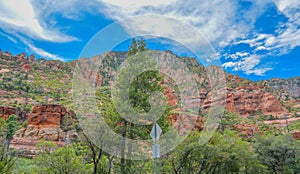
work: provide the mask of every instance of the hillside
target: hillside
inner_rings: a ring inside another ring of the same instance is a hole
[[[13,144],[18,149],[26,147],[33,150],[36,143],[28,143],[32,140],[46,139],[62,143],[69,141],[66,137],[60,137],[63,131],[65,136],[68,131],[72,129],[68,128],[61,122],[64,118],[66,112],[72,112],[72,86],[73,70],[78,60],[84,71],[84,75],[86,79],[90,79],[96,87],[107,85],[110,79],[115,73],[116,69],[126,59],[126,52],[111,52],[100,56],[94,56],[90,59],[84,58],[70,62],[65,62],[41,59],[36,59],[32,56],[28,57],[23,53],[15,56],[7,52],[0,53],[0,91],[1,95],[0,102],[0,116],[7,118],[12,114],[16,114],[21,125],[26,121],[29,127],[20,129],[15,136]],[[258,121],[263,121],[268,124],[272,125],[276,125],[276,119],[280,122],[283,115],[287,116],[291,123],[298,120],[300,110],[297,93],[299,89],[299,78],[287,80],[274,79],[269,81],[255,82],[241,78],[236,75],[226,74],[226,84],[227,92],[225,105],[227,112],[236,112],[243,120],[247,118]],[[208,98],[210,85],[205,73],[206,69],[202,66],[198,64],[196,60],[191,58],[181,58],[187,65],[201,87],[198,98],[204,111],[210,108],[214,103]],[[174,89],[165,86],[164,92],[168,99],[171,106],[176,107],[178,100],[178,95]],[[103,59],[100,67],[96,67],[95,71],[91,72],[91,66],[98,63],[101,56]],[[202,130],[203,119],[192,120],[197,122],[197,129]],[[237,129],[245,131],[249,134],[249,127],[240,125]],[[56,108],[64,107],[66,111],[46,109],[51,107]],[[173,114],[172,118],[174,126],[179,118]],[[171,85],[170,79],[165,79],[165,84]],[[71,120],[75,118],[74,113],[69,115]],[[281,96],[289,93],[289,99]],[[278,123],[278,128],[284,127]],[[171,52],[169,56],[174,56]],[[28,151],[24,154],[30,154]],[[44,131],[43,135],[39,134]]]

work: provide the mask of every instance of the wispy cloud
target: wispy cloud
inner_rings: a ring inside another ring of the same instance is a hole
[[[55,54],[53,54],[42,49],[37,47],[28,40],[20,36],[20,38],[24,44],[25,43],[28,47],[28,48],[36,54],[44,58],[46,58],[54,60],[66,61],[66,59]]]
[[[7,38],[11,41],[16,44],[18,43],[16,39],[9,35],[4,33],[0,32],[0,36],[1,35]]]
[[[168,17],[172,17],[197,28],[199,32],[203,33],[213,44],[220,45],[219,41],[228,41],[234,39],[239,36],[242,32],[242,28],[245,29],[248,27],[239,27],[244,24],[236,23],[235,19],[237,15],[237,4],[232,1],[226,0],[201,1],[201,2],[195,0],[179,1],[172,0],[164,1],[148,1],[148,3],[141,3],[138,0],[130,1],[132,3],[123,2],[119,3],[120,0],[98,0],[104,4],[105,8],[100,9],[109,17],[113,19],[120,20],[131,17],[139,15],[163,15]],[[129,32],[136,30],[140,27],[142,27],[142,31],[146,29],[151,32],[155,33],[157,28],[150,25],[151,21],[148,22],[146,18],[143,25],[122,24],[127,28]],[[174,30],[174,34],[178,33],[181,30]],[[191,39],[193,38],[187,37],[185,39]],[[130,4],[136,4],[131,6]]]
[[[280,55],[285,54],[294,48],[300,45],[300,1],[296,0],[273,0],[261,1],[259,0],[251,1],[251,5],[246,8],[242,7],[239,2],[231,0],[224,0],[198,1],[194,0],[180,1],[171,0],[158,2],[149,0],[147,4],[137,0],[128,2],[117,0],[97,0],[105,5],[104,11],[107,16],[113,19],[118,20],[139,15],[155,14],[173,17],[193,26],[203,33],[218,51],[233,44],[237,45],[242,43],[250,45],[250,50],[245,53],[238,51],[235,53],[224,55],[225,57],[233,59],[234,61],[227,63],[237,67],[233,70],[240,70],[246,73],[251,74],[262,75],[266,72],[272,69],[272,67],[267,67],[259,69],[255,69],[255,65],[262,63],[261,59],[265,56],[272,55]],[[255,23],[258,17],[265,12],[268,7],[272,6],[274,3],[278,9],[278,13],[282,13],[289,21],[280,25],[274,33],[260,33],[255,30]],[[156,28],[148,24],[144,25],[139,24],[123,24],[128,31],[143,30],[147,30],[154,33]],[[181,30],[178,28],[173,31],[168,31],[170,35],[179,35]],[[258,55],[258,51],[266,51],[265,55]],[[185,36],[186,40],[194,40],[189,36]],[[145,23],[149,22],[145,19]]]
[[[248,44],[261,50],[265,49],[263,41],[270,36],[266,34],[259,34],[253,38],[248,38],[249,34],[253,31],[257,17],[261,15],[269,4],[270,1],[252,1],[251,6],[247,8],[241,8],[241,4],[236,1],[230,0],[221,0],[201,1],[195,0],[177,1],[173,0],[147,3],[143,4],[138,1],[130,1],[133,5],[123,1],[117,0],[98,0],[106,6],[102,9],[107,16],[113,19],[121,21],[125,18],[133,17],[139,15],[150,15],[154,14],[172,17],[192,26],[200,32],[210,41],[217,51],[219,51],[228,46],[239,41]],[[194,45],[194,48],[199,48],[202,46],[195,40],[201,40],[196,38],[198,34],[183,31],[181,27],[171,23],[161,21],[159,27],[152,27],[156,25],[152,21],[148,21],[146,17],[143,21],[139,21],[135,24],[131,23],[121,23],[129,32],[131,32],[142,31],[152,33],[158,33],[160,32],[155,30],[163,30],[172,38],[182,38],[183,43],[190,43],[190,45]],[[237,52],[227,56],[236,61],[241,58],[245,58],[241,61],[237,62],[231,61],[227,65],[235,66],[235,71],[240,70],[246,73],[260,75],[261,75],[272,68],[258,69],[254,67],[259,63],[262,56],[258,56],[251,52]],[[168,26],[172,26],[173,30],[168,30]],[[244,38],[247,37],[247,40],[242,40],[239,38]],[[217,53],[219,59],[221,54]],[[183,33],[182,37],[179,36]]]
[[[251,55],[251,56],[243,58],[239,61],[234,61],[236,62],[231,61],[227,62],[222,65],[225,68],[232,68],[233,71],[241,71],[248,75],[253,74],[259,76],[265,75],[263,74],[268,71],[272,69],[268,67],[260,68],[256,66],[259,65],[260,62],[262,57],[258,55]]]
[[[44,40],[54,42],[68,42],[72,41],[77,40],[75,37],[69,36],[62,33],[52,28],[48,28],[45,21],[40,21],[40,19],[36,12],[37,11],[33,8],[32,1],[28,0],[21,0],[23,1],[15,0],[0,0],[0,25],[2,29],[9,33],[14,33],[12,34],[20,33],[27,36],[36,39]]]

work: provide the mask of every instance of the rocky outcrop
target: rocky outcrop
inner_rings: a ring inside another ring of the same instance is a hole
[[[35,57],[32,53],[30,56],[30,60],[29,58],[30,62],[34,62],[35,58]]]
[[[28,59],[25,53],[23,52],[20,54],[16,55],[16,57],[17,61],[21,62],[25,61],[29,60]]]
[[[168,104],[174,108],[174,113],[170,115],[171,123],[176,130],[178,130],[179,135],[180,134],[183,134],[187,132],[185,131],[192,130],[199,130],[199,131],[203,130],[203,125],[205,121],[203,116],[191,116],[187,114],[184,113],[184,109],[178,107],[178,98],[176,94],[176,91],[169,88],[165,88],[164,90],[164,94],[167,98],[167,100]]]
[[[22,111],[19,109],[14,107],[6,106],[0,106],[0,118],[3,117],[6,119],[11,115],[15,114],[20,124],[21,123],[28,119],[28,113],[26,111]]]
[[[248,116],[255,111],[260,111],[265,115],[281,116],[282,115],[287,111],[281,104],[277,99],[276,96],[273,95],[264,91],[261,87],[252,87],[254,86],[244,87],[243,86],[228,92],[227,96],[226,105],[226,109],[229,111],[233,111],[239,113],[243,116]]]
[[[21,111],[17,108],[8,106],[1,106],[0,109],[0,117],[4,117],[6,119],[11,115],[15,114],[17,117],[18,115],[20,112]]]
[[[296,130],[298,131],[294,131],[292,134],[292,137],[298,140],[300,140],[300,130]]]
[[[268,80],[264,80],[260,82],[265,88],[265,90],[279,97],[277,98],[282,101],[299,100],[300,98],[300,82],[299,84],[300,77],[293,77],[295,78],[283,79],[275,78]]]
[[[264,123],[270,125],[274,126],[278,128],[281,128],[288,127],[286,126],[298,120],[300,120],[300,117],[296,118],[290,118],[286,119],[270,120],[264,121]]]
[[[238,124],[234,126],[237,131],[241,134],[247,137],[253,137],[255,133],[260,133],[258,126],[254,124],[245,123],[242,123]]]
[[[73,127],[72,120],[75,116],[75,113],[71,111],[68,111],[64,106],[48,104],[49,105],[45,105],[35,106],[32,111],[29,115],[28,120],[28,125],[18,130],[15,134],[11,143],[11,147],[19,151],[22,155],[26,156],[30,156],[34,155],[36,143],[40,140],[47,140],[52,141],[61,146],[66,144],[73,138],[77,138],[77,134]]]
[[[272,115],[276,117],[279,117],[283,115],[288,112],[286,108],[284,108],[275,95],[269,93],[264,91],[262,86],[242,86],[233,89],[231,88],[227,88],[226,100],[222,98],[218,99],[213,102],[206,98],[203,104],[203,108],[207,110],[213,105],[218,104],[225,105],[226,111],[230,112],[231,111],[238,113],[244,117],[251,115],[255,111],[261,112],[265,115]]]
[[[13,57],[12,53],[11,53],[7,51],[6,50],[3,54],[3,56],[9,57],[11,59]]]
[[[25,72],[29,72],[31,70],[32,66],[31,64],[23,64],[21,65],[20,65],[22,69],[24,69]]]

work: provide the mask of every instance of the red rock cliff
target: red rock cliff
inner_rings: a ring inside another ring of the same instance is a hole
[[[14,136],[13,140],[11,144],[11,147],[18,150],[21,155],[28,156],[34,156],[36,152],[35,146],[39,140],[47,140],[55,142],[58,146],[62,146],[69,142],[71,138],[77,138],[76,131],[72,127],[72,120],[75,116],[75,113],[71,111],[67,111],[65,107],[58,105],[54,105],[48,104],[50,105],[45,105],[35,106],[30,114],[29,114],[27,127],[24,127],[18,130]]]

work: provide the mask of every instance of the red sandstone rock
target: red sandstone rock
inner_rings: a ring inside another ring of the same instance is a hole
[[[13,57],[12,54],[7,51],[6,50],[3,54],[3,56],[6,56],[10,58],[11,59]]]
[[[227,94],[226,105],[227,112],[228,111],[233,111],[238,113],[242,115],[243,116],[248,116],[255,111],[261,110],[263,114],[267,115],[280,116],[287,112],[287,111],[281,104],[275,96],[271,94],[266,92],[259,87],[249,86],[251,87],[240,87]],[[209,105],[211,103],[207,102],[203,104],[205,105]]]
[[[32,53],[30,56],[30,62],[34,62],[35,58],[35,57]]]
[[[292,137],[296,139],[300,140],[300,130],[296,130],[298,131],[294,131],[292,134]]]
[[[16,55],[17,61],[25,61],[26,60],[27,62],[27,57],[25,53],[23,52],[20,54]]]
[[[242,124],[238,124],[234,126],[236,130],[242,134],[247,136],[248,137],[252,137],[255,133],[259,133],[260,132],[257,125],[253,124],[252,124],[240,123]]]
[[[25,72],[29,72],[31,70],[32,66],[33,65],[28,64],[25,64],[21,65],[21,68],[25,70]]]
[[[75,118],[75,114],[73,111],[69,111],[64,107],[59,105],[51,104],[44,105],[35,106],[32,111],[29,115],[28,122],[28,126],[24,128],[19,129],[14,136],[11,147],[21,151],[23,155],[28,156],[33,156],[36,154],[36,150],[35,145],[40,140],[47,140],[52,141],[63,146],[69,142],[71,138],[78,139],[78,135],[74,129],[69,129],[68,127],[73,125],[72,118]]]
[[[1,106],[0,109],[0,117],[4,117],[6,120],[10,115],[15,114],[17,116],[19,115],[20,111],[20,110],[14,107],[6,106]]]

